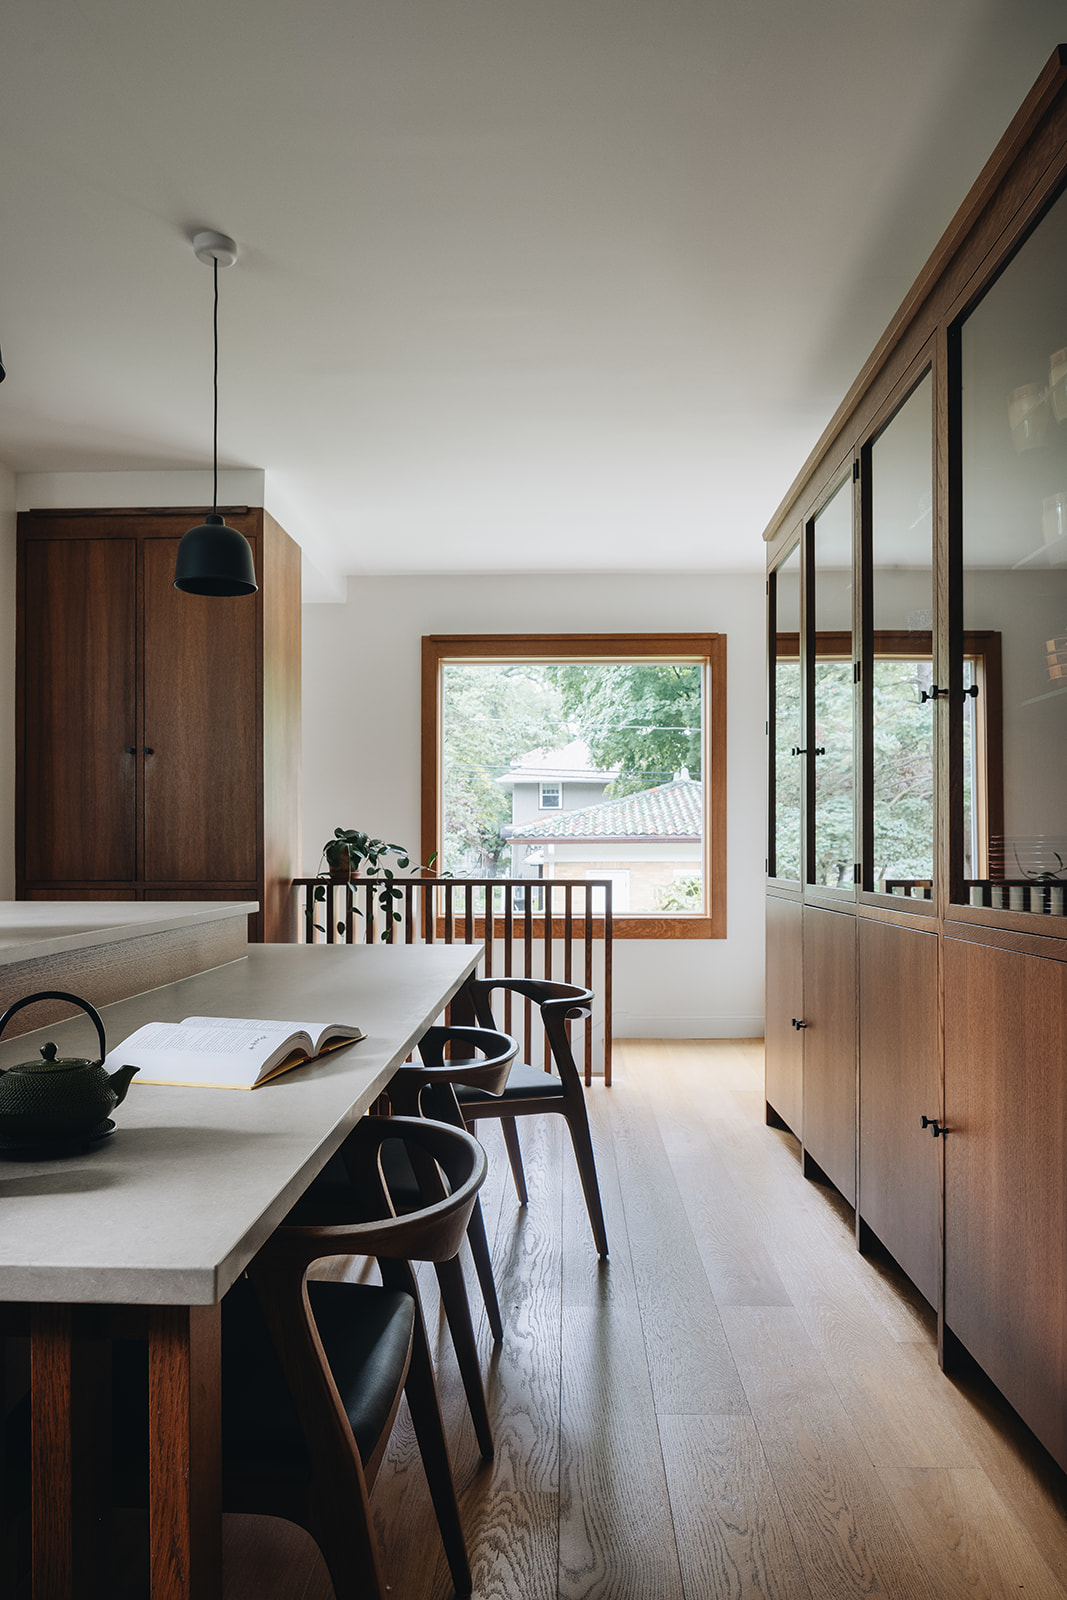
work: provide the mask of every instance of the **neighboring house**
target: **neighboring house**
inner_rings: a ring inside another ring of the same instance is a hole
[[[589,747],[585,741],[577,739],[566,746],[549,751],[537,750],[518,757],[510,769],[496,780],[500,785],[512,791],[512,825],[536,821],[592,805],[603,798],[605,787],[618,776],[618,769],[600,771],[594,768]],[[512,850],[512,874],[520,877],[527,852],[517,847]]]
[[[702,871],[702,785],[684,773],[669,782],[622,798],[603,799],[582,808],[541,816],[540,820],[517,821],[502,830],[512,843],[515,875],[532,876],[531,868],[541,868],[541,875],[555,879],[612,878],[614,911],[654,914],[660,908],[659,897],[687,880],[699,879]]]

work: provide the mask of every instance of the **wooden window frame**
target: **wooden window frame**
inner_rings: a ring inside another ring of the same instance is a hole
[[[424,636],[422,640],[422,771],[421,840],[423,861],[440,852],[442,712],[442,667],[447,664],[480,661],[555,661],[559,662],[656,660],[700,662],[704,676],[703,772],[705,912],[699,913],[674,912],[648,916],[615,913],[612,923],[615,939],[721,939],[726,937],[726,636],[722,634],[497,634]]]

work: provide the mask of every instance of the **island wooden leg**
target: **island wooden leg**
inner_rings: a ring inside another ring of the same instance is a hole
[[[150,1591],[152,1600],[221,1600],[222,1539],[221,1524],[220,1306],[158,1307],[151,1312],[149,1342],[149,1407]]]
[[[105,1593],[104,1570],[108,1516],[110,1411],[109,1348],[89,1314],[65,1304],[34,1306],[30,1323],[31,1429],[31,1558],[33,1595],[53,1600],[86,1600]]]

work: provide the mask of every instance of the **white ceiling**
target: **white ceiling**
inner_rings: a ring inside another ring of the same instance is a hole
[[[311,560],[325,573],[729,570],[762,566],[762,529],[1067,25],[1059,0],[99,0],[5,0],[0,28],[0,345],[9,376],[0,391],[0,460],[18,473],[202,468],[211,461],[211,276],[187,243],[201,226],[233,234],[242,259],[220,278],[220,464],[267,471]]]

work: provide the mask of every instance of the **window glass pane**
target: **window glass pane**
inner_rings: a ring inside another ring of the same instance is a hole
[[[774,851],[773,876],[800,881],[801,869],[801,799],[802,759],[796,752],[801,743],[801,694],[799,644],[801,608],[800,581],[800,547],[799,543],[778,567],[776,575],[775,731]]]
[[[933,761],[933,700],[920,698],[931,687],[933,608],[932,479],[932,381],[928,374],[872,445],[871,462],[873,645],[873,855],[866,881],[879,891],[931,897],[934,859]]]
[[[513,660],[446,664],[443,668],[443,870],[457,876],[570,880],[611,877],[616,890],[615,909],[638,915],[704,912],[703,768],[704,668],[700,661],[526,662]]]
[[[852,606],[852,485],[844,483],[814,522],[816,642],[814,651],[815,725],[807,737],[808,760],[814,763],[815,785],[814,814],[815,854],[810,880],[824,886],[853,888],[855,859],[854,830],[853,679],[851,618]]]
[[[965,322],[961,331],[964,628],[985,631],[992,642],[984,663],[977,659],[965,713],[966,745],[973,772],[964,775],[968,810],[954,820],[964,839],[965,898],[1012,909],[1063,915],[1067,852],[1067,344],[1064,262],[1067,258],[1067,198],[1062,196]],[[1002,671],[1002,728],[997,717],[997,685],[988,670],[998,644]]]

